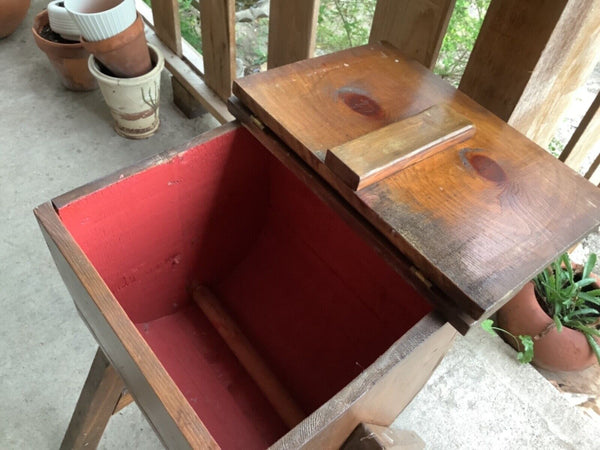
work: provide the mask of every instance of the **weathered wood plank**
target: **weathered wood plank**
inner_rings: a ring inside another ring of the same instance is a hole
[[[174,448],[218,448],[218,446],[197,415],[128,317],[76,242],[64,227],[52,203],[48,202],[35,209],[35,214],[45,239],[58,269],[70,293],[81,316],[100,344],[105,353],[119,370],[119,374],[135,396],[136,401],[163,442]]]
[[[435,65],[441,44],[445,34],[456,0],[434,0],[422,1],[400,0],[379,0],[376,7],[369,42],[374,43],[381,41],[387,41],[403,52],[407,57],[415,59],[425,66],[431,69]]]
[[[386,45],[370,45],[295,63],[237,80],[233,92],[262,122],[288,145],[405,255],[435,285],[446,292],[463,310],[476,319],[493,312],[554,258],[600,223],[600,192],[546,152],[489,112],[415,62],[405,59],[400,52]],[[436,104],[446,104],[472,121],[477,130],[473,137],[356,192],[340,181],[323,163],[327,150],[424,110]],[[354,90],[354,95],[344,95],[351,86]]]
[[[559,121],[571,102],[576,89],[585,82],[593,70],[600,56],[600,0],[569,0],[545,49],[535,68],[534,72],[508,123],[545,148],[553,136]]]
[[[524,2],[517,0],[492,0],[460,83],[459,89],[490,110],[502,119],[508,121],[522,94],[568,0],[559,0],[552,2],[537,0]]]
[[[315,46],[317,22],[320,0],[271,0],[270,6],[268,50],[268,68],[273,68],[303,59],[312,58]]]
[[[600,0],[559,0],[552,2],[541,0],[524,1],[514,0],[493,0],[490,6],[460,85],[461,90],[540,145],[546,147],[553,135],[558,121],[571,100],[571,94],[589,75],[597,58],[600,46]]]
[[[452,324],[455,329],[464,335],[474,324],[474,320],[455,305],[448,295],[424,277],[422,273],[377,230],[349,203],[336,190],[344,191],[348,187],[335,177],[325,178],[320,176],[304,161],[250,113],[248,109],[243,106],[237,98],[233,97],[228,102],[231,111],[248,130],[283,164],[308,187],[318,197],[331,208],[357,233],[399,274],[421,295],[436,305],[436,309]]]
[[[585,115],[561,154],[559,159],[578,172],[581,167],[586,155],[593,151],[594,146],[600,144],[600,93],[598,93]],[[597,168],[600,161],[598,157],[586,173],[586,178],[591,179]]]
[[[180,24],[178,0],[153,0],[151,5],[156,35],[178,56],[182,56],[181,31]]]
[[[231,95],[231,84],[236,72],[235,67],[235,0],[202,0],[200,5],[202,41],[202,49],[204,64],[204,78],[206,85],[216,92],[221,99],[225,100]]]
[[[475,130],[471,122],[447,107],[436,105],[418,114],[382,128],[328,150],[325,159],[325,164],[353,190],[361,189],[427,157],[433,156],[437,152],[466,139],[474,134]]]
[[[438,315],[433,313],[426,316],[397,341],[379,358],[353,381],[272,446],[272,450],[293,450],[297,449],[314,450],[339,448],[361,421],[389,425],[414,397],[427,381],[454,340],[456,332],[448,323],[444,324]]]
[[[69,425],[60,448],[64,450],[88,448],[92,449],[96,448],[109,421],[125,387],[123,381],[107,359],[102,350],[98,348]]]

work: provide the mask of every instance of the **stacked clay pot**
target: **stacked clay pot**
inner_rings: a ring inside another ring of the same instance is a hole
[[[134,0],[65,0],[65,7],[81,31],[81,42],[88,51],[95,56],[112,75],[121,78],[131,78],[143,75],[153,70],[149,51],[145,37],[143,18],[136,12]]]
[[[35,17],[32,29],[33,36],[37,45],[47,56],[52,65],[56,70],[60,77],[62,84],[68,89],[76,91],[88,91],[97,88],[97,84],[95,79],[88,70],[87,61],[90,55],[80,42],[73,42],[65,43],[55,42],[45,39],[42,35],[42,31],[49,23],[48,11],[44,10]]]

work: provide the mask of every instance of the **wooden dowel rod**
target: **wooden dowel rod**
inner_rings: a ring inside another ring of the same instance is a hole
[[[198,286],[193,289],[193,296],[194,300],[230,348],[239,361],[254,381],[286,425],[291,429],[304,419],[305,414],[279,381],[233,320],[223,308],[219,301],[209,289],[203,286]]]

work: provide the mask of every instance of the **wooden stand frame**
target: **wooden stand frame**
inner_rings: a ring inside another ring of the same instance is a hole
[[[213,139],[220,139],[240,128],[240,124],[232,123],[210,132],[175,150],[170,151],[73,191],[40,206],[35,211],[47,244],[59,270],[84,321],[103,348],[96,356],[67,433],[62,448],[93,448],[97,443],[111,415],[133,399],[165,445],[174,448],[218,448],[217,443],[132,322],[90,261],[63,223],[59,213],[67,204],[130,176],[173,161],[191,148]],[[339,447],[361,421],[388,426],[423,386],[453,341],[457,331],[436,312],[430,312],[417,323],[356,378],[273,445],[277,449]],[[370,243],[378,240],[360,217],[350,214],[334,195],[305,172],[302,178],[307,180],[309,187]],[[272,149],[283,164],[297,160],[289,151],[279,144]],[[124,394],[124,385],[132,395]]]
[[[125,386],[123,381],[117,372],[108,360],[100,348],[98,348],[69,425],[61,445],[61,450],[74,449],[91,449],[96,448],[99,442],[111,416],[119,411],[133,401]]]

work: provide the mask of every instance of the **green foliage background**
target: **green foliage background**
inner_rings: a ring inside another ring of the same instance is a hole
[[[377,0],[320,0],[317,35],[317,54],[324,54],[367,43]],[[441,47],[440,54],[434,71],[453,84],[458,85],[491,0],[456,0],[455,8],[449,23],[448,30]],[[201,52],[201,42],[199,13],[192,4],[192,0],[179,0],[182,37]],[[268,19],[259,19],[256,25],[257,41],[251,55],[239,55],[253,61],[253,65],[259,66],[267,60]],[[236,0],[236,11],[251,7],[256,4],[257,0]],[[149,6],[152,0],[144,0]]]

